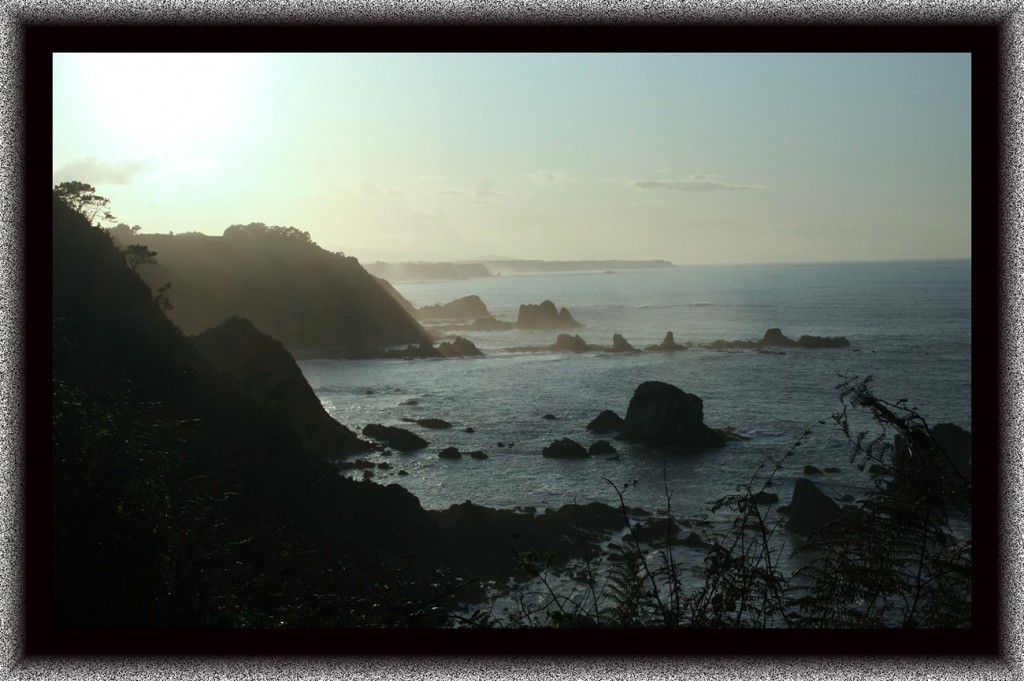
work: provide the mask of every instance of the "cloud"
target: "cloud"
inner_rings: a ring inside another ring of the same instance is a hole
[[[475,189],[453,189],[434,192],[439,195],[458,197],[469,203],[490,203],[496,199],[514,197],[523,195],[493,189],[493,185],[490,181],[484,180]]]
[[[130,159],[117,162],[109,162],[101,161],[92,155],[81,159],[72,160],[66,163],[53,172],[53,180],[57,183],[76,180],[95,185],[128,185],[139,173],[151,168],[152,164],[149,159]]]
[[[525,176],[531,183],[541,185],[549,185],[561,183],[565,178],[565,173],[538,170],[528,174]]]
[[[673,191],[701,192],[706,191],[731,190],[751,190],[764,188],[756,185],[743,185],[726,183],[721,176],[713,175],[692,175],[685,180],[633,180],[630,184],[635,189],[661,189]]]

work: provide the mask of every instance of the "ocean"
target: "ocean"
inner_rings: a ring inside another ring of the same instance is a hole
[[[876,396],[891,402],[904,399],[931,423],[949,422],[971,430],[971,264],[970,260],[864,263],[678,266],[674,268],[528,275],[394,284],[398,291],[417,307],[478,294],[496,318],[515,322],[519,305],[547,300],[568,308],[581,327],[573,331],[592,344],[611,345],[613,334],[620,333],[636,348],[657,344],[672,330],[677,344],[761,338],[768,328],[780,328],[790,339],[805,335],[847,337],[851,347],[830,349],[785,348],[781,354],[694,348],[672,353],[512,353],[505,348],[553,344],[558,331],[464,331],[486,357],[456,359],[302,360],[299,366],[330,415],[355,431],[372,422],[403,427],[422,435],[431,446],[415,453],[372,454],[364,458],[391,467],[372,469],[376,483],[403,485],[428,509],[444,509],[467,500],[492,508],[552,508],[595,501],[618,505],[616,489],[628,484],[626,504],[663,514],[669,503],[676,518],[695,519],[706,513],[710,503],[750,480],[762,464],[780,458],[807,430],[811,431],[776,475],[772,489],[785,505],[805,465],[841,470],[816,476],[815,483],[833,497],[862,496],[871,482],[848,462],[850,449],[829,417],[841,407],[837,387],[843,376],[872,377]],[[541,451],[553,441],[567,436],[586,446],[603,437],[585,428],[605,408],[624,416],[635,387],[650,379],[670,383],[703,399],[705,422],[712,427],[731,427],[748,439],[701,452],[666,451],[609,440],[618,452],[577,460],[543,458]],[[441,459],[437,453],[448,446],[487,453],[488,458]],[[447,419],[454,428],[433,431],[402,420],[429,418]],[[343,473],[363,478],[361,469]]]

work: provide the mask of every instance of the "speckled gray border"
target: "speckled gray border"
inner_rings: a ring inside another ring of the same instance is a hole
[[[1021,663],[1024,533],[1021,529],[1024,435],[1021,395],[1024,377],[1022,308],[1024,304],[1024,245],[1020,231],[1024,221],[1024,159],[1022,65],[1024,50],[1024,7],[1021,0],[990,2],[875,2],[807,0],[786,3],[765,1],[673,2],[662,0],[503,0],[484,3],[432,0],[417,2],[273,2],[162,0],[148,2],[73,0],[43,2],[0,0],[3,10],[0,80],[0,173],[4,190],[0,195],[0,548],[0,678],[37,679],[71,678],[92,679],[164,678],[171,679],[417,679],[610,678],[661,679],[687,677],[714,679],[901,678],[1020,678],[1024,673]],[[332,21],[369,22],[438,21],[504,23],[656,21],[783,23],[841,23],[871,19],[892,23],[967,23],[982,19],[998,19],[1006,31],[1001,60],[1007,88],[1003,94],[1002,253],[1005,274],[1000,345],[1006,371],[998,388],[1002,398],[1003,475],[1000,495],[1004,510],[1001,553],[1003,588],[1008,598],[1001,628],[1002,654],[996,659],[793,658],[536,657],[324,658],[24,658],[22,646],[22,605],[18,587],[25,577],[22,550],[23,363],[24,306],[21,270],[24,247],[21,195],[25,155],[21,103],[23,61],[21,27],[30,20],[51,23],[114,21],[129,24],[142,21],[167,23]]]

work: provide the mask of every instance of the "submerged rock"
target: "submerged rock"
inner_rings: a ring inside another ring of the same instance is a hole
[[[591,455],[612,454],[618,451],[606,440],[599,440],[592,443],[588,451]]]
[[[673,385],[656,381],[649,381],[638,386],[630,402],[619,439],[636,443],[697,449],[724,446],[726,438],[703,423],[703,401],[698,396],[687,393]]]

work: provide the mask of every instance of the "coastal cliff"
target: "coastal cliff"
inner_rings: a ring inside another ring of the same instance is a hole
[[[168,283],[173,306],[167,316],[188,335],[198,334],[232,316],[246,317],[258,328],[281,342],[290,352],[301,351],[307,356],[322,351],[336,357],[375,356],[386,346],[430,341],[429,335],[378,279],[368,273],[355,258],[328,252],[309,240],[308,234],[294,229],[256,224],[231,226],[220,238],[194,233],[175,235],[139,234],[126,237],[113,233],[122,246],[139,243],[157,254],[155,263],[137,267],[137,273],[154,291]]]

